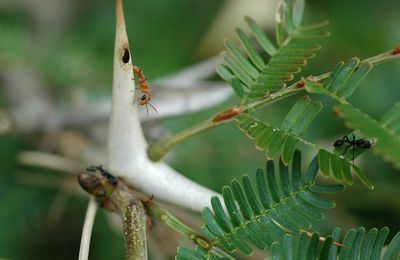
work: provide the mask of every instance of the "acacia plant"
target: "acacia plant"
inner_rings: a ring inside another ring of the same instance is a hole
[[[374,119],[350,103],[349,98],[369,72],[381,63],[400,57],[400,46],[364,60],[355,57],[345,62],[339,62],[332,71],[321,75],[300,75],[301,70],[320,48],[319,41],[328,36],[327,22],[303,25],[304,0],[290,0],[280,1],[276,17],[276,34],[273,41],[251,17],[244,18],[252,32],[249,36],[241,29],[236,29],[241,46],[226,40],[226,51],[222,53],[223,63],[217,67],[217,72],[233,89],[239,100],[238,104],[225,110],[190,128],[149,145],[145,141],[137,114],[134,76],[132,71],[134,62],[126,33],[121,0],[117,0],[117,11],[112,108],[108,140],[108,158],[103,167],[91,167],[79,177],[80,184],[85,190],[94,195],[104,208],[120,214],[124,228],[126,259],[147,259],[146,232],[146,218],[157,220],[182,233],[195,245],[194,250],[179,246],[177,259],[232,259],[240,256],[239,252],[250,256],[254,249],[264,250],[267,258],[276,259],[365,259],[398,259],[400,251],[400,232],[390,241],[386,241],[389,232],[388,228],[373,228],[367,231],[364,227],[353,228],[342,236],[339,226],[327,235],[321,235],[313,227],[314,221],[323,219],[324,215],[320,210],[334,208],[335,203],[322,194],[342,192],[345,186],[353,184],[355,175],[370,190],[375,186],[353,160],[371,146],[374,153],[393,164],[395,168],[400,168],[400,103],[396,103],[381,119]],[[256,169],[255,176],[244,175],[241,180],[234,180],[222,189],[222,194],[217,194],[183,177],[159,160],[177,145],[200,133],[226,123],[233,123],[255,143],[255,148],[266,152],[266,169]],[[322,103],[312,100],[317,95],[325,95],[334,100],[333,110],[350,129],[348,135],[336,143],[336,148],[330,151],[303,137],[313,121],[324,107]],[[205,227],[199,232],[188,226],[157,204],[160,199],[201,212]],[[297,100],[279,126],[274,126],[255,116],[255,112],[292,96],[297,96]],[[96,203],[92,200],[87,215],[81,247],[81,260],[87,257],[90,238],[90,231]],[[308,164],[308,169],[303,173],[300,146],[305,150],[313,152],[315,156]],[[331,184],[321,184],[320,175],[331,178]],[[154,196],[138,195],[137,191]]]

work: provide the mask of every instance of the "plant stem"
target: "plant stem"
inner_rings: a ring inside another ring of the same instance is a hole
[[[174,135],[169,138],[162,140],[157,143],[150,145],[148,149],[148,154],[149,158],[153,161],[158,161],[167,153],[177,144],[186,140],[193,136],[194,136],[207,130],[215,127],[220,124],[225,122],[214,122],[210,119],[204,121]]]
[[[211,118],[199,123],[168,138],[150,145],[147,151],[149,158],[154,161],[158,161],[162,158],[176,145],[196,135],[220,125],[232,121],[235,117],[241,113],[264,107],[285,98],[295,94],[299,91],[305,90],[297,87],[301,80],[295,82],[288,87],[267,96],[263,99],[254,101],[246,104],[235,106],[220,113]],[[398,57],[399,59],[400,55],[392,50],[385,52],[369,58],[362,61],[362,63],[370,63],[374,66]],[[222,120],[215,120],[220,115],[229,111],[233,111],[233,108],[237,113],[227,118],[222,118]],[[317,82],[325,79],[329,77],[331,72],[312,77]]]
[[[145,236],[146,238],[146,214],[143,206],[141,202],[137,200],[136,203],[128,203],[122,211],[121,215],[123,223],[125,247],[125,259],[130,260],[143,259],[147,259],[147,246]]]
[[[190,238],[194,235],[198,235],[196,231],[191,228],[187,226],[170,213],[166,210],[153,205],[151,205],[151,206],[147,208],[147,212],[150,216],[155,218],[163,222],[171,228],[177,231],[182,234],[186,235],[189,239]]]
[[[211,241],[200,234],[196,231],[186,225],[166,210],[162,208],[156,206],[151,202],[146,205],[146,202],[145,205],[149,216],[153,217],[165,223],[166,225],[184,235],[191,240],[197,245],[201,247],[207,251],[212,251],[216,255],[221,257],[225,259],[234,259],[229,254],[217,247],[214,247]]]
[[[89,205],[87,216],[85,222],[84,230],[90,234],[91,229],[85,227],[90,225],[89,224],[85,224],[91,220],[91,226],[95,215],[90,211],[92,203],[97,204],[94,200],[96,198],[103,208],[111,212],[114,212],[120,215],[122,222],[124,231],[125,251],[126,259],[147,259],[146,228],[146,212],[141,200],[136,199],[135,195],[124,182],[105,170],[101,166],[97,166],[95,170],[97,174],[92,171],[88,171],[79,175],[78,178],[79,183],[85,191],[92,195],[90,206]],[[83,242],[90,240],[90,235],[88,239],[82,239]],[[82,248],[88,248],[89,244]],[[85,252],[86,258],[87,260],[87,252]]]

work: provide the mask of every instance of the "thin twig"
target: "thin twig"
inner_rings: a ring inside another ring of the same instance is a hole
[[[18,161],[23,164],[47,168],[59,171],[70,173],[75,175],[79,173],[82,168],[84,168],[83,164],[73,160],[57,155],[44,152],[32,151],[23,151],[18,154]]]
[[[148,215],[158,220],[164,222],[168,226],[174,230],[186,236],[190,240],[191,240],[197,245],[201,247],[207,251],[210,251],[224,259],[235,259],[220,248],[213,245],[212,241],[202,235],[185,224],[168,211],[162,208],[155,205],[151,198],[150,200],[144,203],[145,208]]]
[[[88,205],[83,227],[80,246],[79,256],[78,260],[86,260],[88,259],[90,243],[93,226],[98,206],[98,205],[93,196],[91,196]]]
[[[215,74],[217,65],[223,61],[220,56],[214,56],[207,59],[175,73],[162,78],[159,80],[155,81],[153,85],[158,86],[158,85],[167,86],[185,85],[188,87],[192,87],[196,86],[192,84],[187,84],[187,83],[199,81],[203,80]]]

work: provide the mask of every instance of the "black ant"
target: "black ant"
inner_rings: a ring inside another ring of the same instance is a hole
[[[356,140],[354,134],[351,141],[347,136],[344,136],[343,138],[336,140],[334,144],[332,145],[335,147],[340,147],[346,144],[345,150],[344,151],[342,155],[345,155],[347,151],[347,150],[350,146],[352,149],[352,159],[354,163],[354,158],[355,148],[369,149],[371,146],[371,142],[365,139],[358,139]]]
[[[99,171],[103,177],[104,177],[109,180],[112,184],[112,185],[116,186],[118,183],[118,178],[113,175],[105,170],[106,169],[103,169],[102,165],[96,166],[92,165],[94,166],[88,166],[86,170],[90,172],[94,172]]]

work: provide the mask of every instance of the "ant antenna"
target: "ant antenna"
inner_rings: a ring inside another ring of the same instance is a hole
[[[147,117],[149,114],[148,105],[150,105],[153,110],[157,113],[158,113],[157,109],[150,103],[145,104],[146,106],[146,113]]]
[[[154,110],[158,115],[158,112],[156,108],[150,103],[147,104],[150,105]],[[147,107],[147,106],[146,105],[146,107]]]

